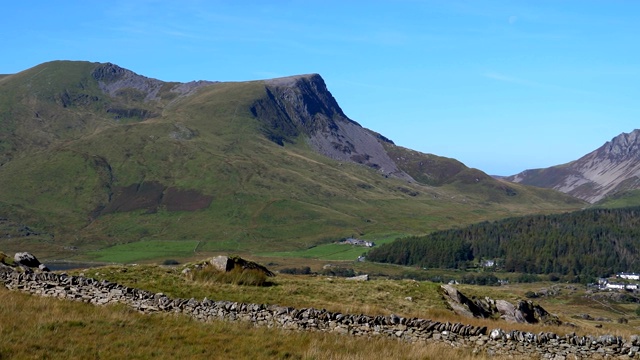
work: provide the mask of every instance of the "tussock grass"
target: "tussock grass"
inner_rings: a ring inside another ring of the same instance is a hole
[[[2,252],[0,252],[0,263],[7,265],[13,266],[15,263],[13,258],[9,256]]]
[[[360,360],[381,359],[403,359],[428,360],[459,359],[463,360],[472,359],[506,359],[506,357],[489,357],[483,354],[474,354],[468,349],[456,349],[444,344],[411,344],[389,339],[374,338],[370,339],[352,338],[347,340],[339,336],[326,336],[318,337],[312,336],[308,350],[304,354],[304,359]]]
[[[408,317],[427,317],[432,309],[446,310],[445,304],[438,292],[439,284],[406,280],[399,281],[389,280],[376,280],[364,282],[355,282],[340,278],[334,278],[323,276],[306,276],[281,274],[269,280],[274,284],[268,287],[242,286],[237,284],[208,281],[193,281],[181,274],[181,267],[172,268],[148,265],[126,266],[115,266],[93,269],[68,271],[69,275],[83,273],[87,276],[116,282],[127,286],[139,288],[154,292],[162,292],[172,297],[223,300],[251,303],[275,304],[303,308],[312,307],[345,313],[358,313],[376,315],[388,315],[392,313]],[[412,297],[412,301],[406,300],[405,297]]]
[[[304,359],[485,359],[484,354],[473,354],[467,349],[454,349],[445,344],[409,344],[384,337],[368,339],[321,333],[299,333],[276,329],[255,328],[245,323],[200,323],[181,315],[162,314],[144,315],[121,305],[101,307],[10,292],[0,286],[0,358],[101,358],[196,358],[270,359],[277,358]],[[395,314],[406,317],[416,317],[454,323],[533,332],[550,331],[562,335],[573,332],[582,335],[614,334],[629,338],[640,324],[640,319],[631,315],[636,309],[630,305],[612,305],[613,313],[586,300],[574,284],[522,284],[499,287],[458,286],[468,296],[488,296],[513,301],[522,297],[525,292],[553,285],[560,286],[562,291],[557,297],[536,299],[550,312],[562,310],[561,319],[566,322],[574,322],[575,326],[550,326],[515,324],[495,320],[467,318],[451,313],[438,291],[439,283],[376,279],[363,283],[321,276],[280,275],[272,279],[272,287],[258,287],[208,281],[194,281],[180,274],[182,267],[138,266],[113,266],[68,272],[107,280],[155,292],[162,292],[172,297],[238,301],[236,302],[275,304],[300,308],[312,307],[336,312],[375,315]],[[573,318],[582,313],[613,318],[612,322],[602,324],[603,328],[595,328],[596,322]],[[615,321],[618,311],[626,311],[630,322],[621,325]]]
[[[201,323],[182,315],[168,314],[143,315],[121,305],[100,307],[88,304],[35,296],[9,291],[0,286],[0,359],[48,358],[67,359],[275,359],[410,359],[489,359],[483,355],[474,355],[468,350],[451,348],[443,344],[408,343],[386,338],[358,338],[342,335],[319,333],[300,333],[277,329],[256,328],[244,323],[213,322]],[[500,360],[507,358],[491,357]]]
[[[453,313],[448,307],[439,290],[441,284],[425,281],[376,279],[364,282],[355,282],[340,278],[333,278],[324,276],[280,274],[269,280],[273,283],[269,287],[247,286],[209,281],[193,281],[180,274],[181,267],[139,266],[113,266],[83,271],[89,276],[155,292],[162,292],[171,297],[222,300],[250,303],[272,304],[302,308],[311,307],[335,312],[386,316],[393,314],[409,318],[414,317],[453,323],[461,323],[510,330],[529,331],[535,333],[551,331],[560,335],[574,332],[580,335],[612,334],[626,337],[636,334],[640,319],[635,313],[638,304],[602,304],[584,298],[584,288],[578,285],[551,283],[517,284],[497,287],[464,285],[456,286],[468,297],[489,297],[513,302],[525,298],[524,293],[554,286],[562,287],[558,296],[534,299],[548,311],[559,316],[566,325],[554,326],[515,324],[499,320],[467,318]],[[581,314],[589,314],[594,318],[608,318],[612,321],[583,320]],[[629,323],[617,323],[619,317],[627,318]],[[76,270],[68,272],[73,275],[82,272]]]
[[[205,268],[192,271],[191,276],[192,280],[200,282],[211,283],[217,283],[238,285],[261,286],[270,286],[272,283],[268,281],[267,276],[264,272],[256,269],[243,269],[239,267],[236,267],[230,271],[220,271],[212,267],[205,267]]]

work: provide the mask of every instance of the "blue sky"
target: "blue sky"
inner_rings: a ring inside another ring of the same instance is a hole
[[[575,160],[620,134],[640,127],[640,1],[481,1],[329,1],[134,1],[69,1],[8,1],[2,4],[0,73],[15,73],[46,61],[62,59],[112,62],[146,76],[168,81],[214,80],[240,81],[319,72],[348,117],[394,141],[398,145],[455,159],[493,175],[511,175],[526,169],[552,166]]]

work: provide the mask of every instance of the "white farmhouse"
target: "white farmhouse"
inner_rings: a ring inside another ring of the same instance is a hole
[[[623,272],[616,275],[619,278],[631,280],[640,280],[640,274],[632,273],[627,273]]]
[[[609,283],[607,283],[605,287],[606,289],[611,290],[621,290],[625,289],[625,284]]]

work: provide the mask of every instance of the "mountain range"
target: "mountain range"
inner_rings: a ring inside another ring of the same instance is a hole
[[[588,203],[557,191],[529,186],[517,176],[509,182],[468,167],[454,159],[403,148],[381,134],[365,128],[346,116],[318,74],[244,82],[193,81],[188,83],[166,82],[146,77],[113,64],[76,61],[51,61],[12,75],[0,75],[0,239],[5,250],[37,248],[55,256],[68,256],[113,245],[144,240],[196,240],[194,252],[283,250],[310,247],[348,236],[371,237],[387,234],[420,234],[472,222],[535,213],[561,212],[583,208]]]
[[[504,179],[512,182],[554,189],[591,203],[596,203],[611,198],[627,195],[632,191],[640,189],[640,137],[640,130],[635,130],[629,133],[622,133],[595,150],[574,161],[564,164],[542,169],[527,170]]]

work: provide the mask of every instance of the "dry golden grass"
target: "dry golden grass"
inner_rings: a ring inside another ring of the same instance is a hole
[[[526,299],[524,293],[554,286],[561,288],[558,296],[533,299],[550,312],[559,316],[564,323],[572,323],[576,326],[553,326],[514,324],[498,320],[469,318],[455,314],[448,307],[439,291],[440,284],[424,281],[379,279],[363,282],[354,282],[339,278],[330,278],[323,276],[300,276],[281,274],[270,280],[274,285],[267,287],[245,286],[229,284],[192,282],[180,275],[180,267],[175,268],[141,265],[127,267],[117,266],[85,270],[87,276],[103,279],[155,292],[162,292],[171,297],[223,300],[251,303],[275,304],[300,308],[315,308],[344,313],[375,315],[385,315],[394,314],[405,317],[414,317],[454,323],[458,322],[471,325],[534,332],[549,331],[562,335],[573,332],[582,335],[614,334],[627,338],[638,331],[640,320],[635,314],[636,304],[611,304],[604,306],[584,298],[585,287],[581,285],[552,283],[514,284],[506,286],[485,286],[457,285],[459,289],[469,297],[489,297],[514,302],[519,299]],[[608,322],[581,319],[582,314],[612,319]],[[621,317],[628,319],[628,323],[619,324],[616,320]]]
[[[256,328],[248,324],[220,322],[201,323],[182,315],[163,314],[143,315],[123,306],[112,306],[100,307],[87,304],[56,299],[40,297],[9,291],[0,286],[0,359],[216,359],[385,359],[489,359],[483,355],[473,355],[469,349],[454,349],[442,344],[409,343],[386,338],[367,339],[335,334],[294,332],[276,329]]]
[[[281,274],[268,280],[274,284],[267,287],[245,286],[221,283],[190,281],[180,274],[181,268],[171,268],[141,265],[128,267],[116,266],[69,272],[71,274],[83,273],[87,276],[116,282],[127,286],[139,288],[154,292],[162,292],[172,297],[201,299],[205,297],[215,300],[225,300],[249,303],[275,304],[303,308],[313,307],[337,312],[376,315],[388,315],[392,313],[407,317],[429,317],[432,310],[446,311],[446,306],[438,292],[439,284],[409,280],[389,280],[383,279],[364,282],[350,281],[343,278],[331,278],[323,276],[298,276]]]
[[[531,325],[500,322],[494,325],[507,330],[524,330],[533,332],[546,331],[551,331],[561,335],[574,332],[579,335],[599,335],[610,334],[627,338],[632,335],[637,335],[640,328],[640,318],[634,313],[639,304],[622,304],[613,302],[597,301],[585,296],[586,286],[579,284],[542,282],[538,283],[517,284],[495,287],[464,285],[455,286],[467,296],[475,296],[481,298],[487,296],[496,299],[503,299],[514,302],[520,299],[526,299],[525,292],[538,292],[543,289],[552,289],[557,291],[557,295],[536,298],[531,300],[539,304],[549,312],[558,316],[564,325],[559,327],[553,326]],[[586,314],[591,316],[592,320],[586,320],[581,316]],[[627,319],[623,324],[617,321],[621,318]]]
[[[300,333],[274,329],[255,328],[248,324],[218,322],[203,324],[183,316],[167,315],[143,315],[123,306],[97,307],[85,304],[37,297],[8,291],[0,286],[0,358],[101,358],[186,358],[265,359],[282,358],[305,359],[478,359],[484,356],[472,354],[469,349],[453,349],[445,344],[409,344],[386,338],[369,339],[321,333]],[[518,284],[498,287],[458,286],[467,296],[485,297],[513,301],[524,298],[526,292],[552,286],[560,287],[559,296],[534,299],[551,312],[558,314],[563,322],[574,322],[574,327],[512,324],[497,320],[467,318],[451,313],[439,292],[439,284],[406,280],[389,280],[379,279],[363,282],[320,276],[279,275],[271,280],[274,285],[265,287],[192,281],[180,274],[181,267],[142,266],[115,266],[69,272],[76,275],[83,271],[87,277],[103,279],[154,292],[162,292],[171,297],[237,301],[237,302],[275,304],[300,308],[311,307],[345,313],[415,317],[447,322],[534,332],[549,331],[562,335],[573,332],[582,335],[615,334],[626,338],[637,332],[640,321],[634,313],[634,304],[597,304],[583,297],[585,288],[578,285],[550,283]],[[608,317],[614,321],[607,322],[581,319],[578,315],[587,313],[594,317]],[[615,321],[621,313],[629,322],[621,325]]]

